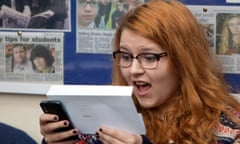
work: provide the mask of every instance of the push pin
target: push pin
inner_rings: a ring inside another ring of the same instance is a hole
[[[22,31],[19,31],[17,32],[18,36],[22,36]]]
[[[207,12],[209,10],[207,8],[203,8],[203,12]]]

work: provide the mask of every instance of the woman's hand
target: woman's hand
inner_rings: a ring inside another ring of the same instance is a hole
[[[104,144],[142,144],[142,139],[141,135],[137,134],[132,134],[125,131],[123,131],[111,128],[106,127],[102,127],[97,131],[96,135],[100,141]]]
[[[68,130],[69,131],[57,132],[56,130],[61,128],[68,127],[69,123],[70,122],[66,120],[60,121],[57,120],[59,119],[57,115],[49,114],[42,114],[40,117],[40,127],[41,133],[44,137],[44,138],[47,143],[48,144],[76,144],[78,140],[65,140],[68,138],[72,136],[78,135],[79,133],[80,132],[76,129]]]

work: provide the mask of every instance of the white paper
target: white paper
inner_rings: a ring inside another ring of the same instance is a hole
[[[86,85],[52,85],[47,93],[48,99],[54,100],[61,100],[64,104],[73,123],[81,132],[91,134],[95,134],[98,129],[102,126],[106,126],[123,130],[134,133],[145,134],[146,131],[143,122],[142,118],[137,112],[131,96],[132,94],[132,87],[128,86],[106,86]]]
[[[240,0],[226,0],[227,3],[240,3]]]

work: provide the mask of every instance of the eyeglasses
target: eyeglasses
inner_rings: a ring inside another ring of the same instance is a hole
[[[89,4],[90,7],[93,8],[98,8],[98,2],[97,2],[93,0],[92,2],[92,0],[89,2],[85,0],[78,0],[79,4],[79,7],[84,8]]]
[[[164,57],[168,55],[167,52],[158,53],[143,53],[139,54],[136,56],[135,57],[131,54],[127,52],[123,52],[123,51],[118,50],[113,52],[113,58],[115,59],[119,59],[118,64],[121,67],[125,68],[130,67],[132,63],[134,58],[138,60],[142,67],[146,69],[153,69],[157,67],[158,63],[159,62],[161,57]]]

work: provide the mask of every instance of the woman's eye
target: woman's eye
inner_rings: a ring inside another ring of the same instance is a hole
[[[131,56],[128,54],[122,54],[121,57],[123,60],[127,61],[131,60]]]
[[[153,55],[148,55],[150,54],[146,55],[143,56],[144,60],[144,61],[149,62],[155,62],[156,61],[156,57]]]

